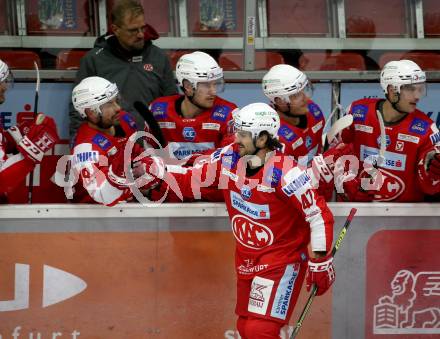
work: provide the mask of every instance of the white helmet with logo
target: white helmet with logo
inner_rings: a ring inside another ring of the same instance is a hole
[[[289,96],[301,92],[308,84],[308,80],[305,74],[296,68],[286,64],[280,64],[272,67],[263,77],[262,84],[264,94],[274,103],[276,96],[287,102],[289,102]]]
[[[410,60],[402,60],[398,61],[391,61],[386,64],[383,68],[381,72],[380,79],[381,87],[387,95],[387,90],[389,85],[393,86],[394,90],[400,93],[400,89],[402,85],[411,84],[422,83],[426,83],[426,75],[416,63]]]
[[[95,76],[84,78],[73,90],[72,93],[72,101],[75,108],[78,111],[82,118],[86,118],[85,108],[88,108],[94,110],[100,114],[102,114],[100,106],[116,98],[118,94],[118,89],[116,85],[103,78]]]
[[[271,107],[267,104],[263,103],[254,103],[247,105],[240,109],[236,109],[233,114],[235,131],[246,131],[251,132],[253,138],[258,137],[262,131],[267,131],[271,138],[278,138],[277,134],[280,126],[280,119],[278,113]]]
[[[183,55],[176,64],[176,77],[180,86],[183,86],[183,80],[188,80],[195,89],[198,82],[205,82],[215,80],[223,79],[223,70],[211,56],[203,52],[195,51],[195,52]]]
[[[7,80],[9,76],[10,72],[9,73],[9,68],[7,64],[1,60],[0,61],[0,82],[3,82]]]

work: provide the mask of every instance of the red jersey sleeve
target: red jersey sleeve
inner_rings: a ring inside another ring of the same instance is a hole
[[[333,216],[324,199],[312,185],[311,179],[307,173],[298,167],[292,167],[283,177],[282,182],[282,186],[278,186],[277,193],[288,199],[294,208],[298,210],[303,216],[306,222],[310,225],[311,243],[311,247],[313,251],[322,251],[329,252],[331,248],[333,239],[333,227],[334,221]]]

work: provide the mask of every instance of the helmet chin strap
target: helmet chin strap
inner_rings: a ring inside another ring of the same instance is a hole
[[[202,110],[206,110],[206,107],[203,107],[196,103],[194,99],[196,88],[193,86],[192,85],[193,90],[193,94],[191,96],[186,94],[185,92],[185,94],[188,98],[191,103],[199,109]]]
[[[398,102],[399,104],[400,98],[400,94],[398,91],[397,96],[398,97],[397,101],[393,102],[391,101],[389,95],[388,97],[388,93],[387,96],[386,96],[388,100],[391,104],[391,105],[393,108],[394,109],[400,113],[404,114],[408,114],[408,112],[405,112],[401,110],[397,107]]]

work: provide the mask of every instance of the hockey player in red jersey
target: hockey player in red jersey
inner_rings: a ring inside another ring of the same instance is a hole
[[[203,196],[206,186],[222,188],[236,243],[235,265],[238,279],[236,312],[238,316],[237,327],[242,338],[279,338],[280,329],[289,321],[307,271],[307,287],[317,283],[318,295],[323,294],[331,285],[335,278],[332,262],[333,258],[328,254],[331,248],[333,229],[333,217],[324,200],[311,185],[309,175],[297,166],[293,158],[285,155],[278,150],[281,146],[277,136],[280,124],[279,116],[275,110],[266,104],[256,103],[245,106],[234,115],[234,124],[236,128],[236,136],[235,143],[216,150],[205,163],[188,168],[167,168],[167,173],[174,177],[179,186],[169,184],[170,188],[181,192],[184,197],[199,198]],[[148,175],[164,172],[156,169],[157,163],[148,158],[143,158],[143,166]],[[313,254],[310,259],[306,248],[310,241]]]
[[[83,79],[72,91],[72,101],[75,108],[85,121],[81,124],[74,139],[71,161],[74,176],[72,180],[80,179],[74,188],[73,201],[87,203],[94,202],[110,206],[122,201],[131,200],[133,195],[129,187],[136,184],[127,174],[131,169],[131,160],[143,151],[142,147],[129,141],[129,137],[137,131],[136,123],[130,114],[121,110],[118,99],[118,89],[116,85],[103,78],[94,76]],[[131,152],[124,155],[126,148]]]
[[[232,118],[232,112],[236,107],[236,105],[219,97],[217,94],[223,91],[224,86],[223,71],[212,57],[204,52],[197,51],[182,56],[176,64],[176,77],[183,94],[158,98],[151,103],[150,110],[160,126],[166,144],[161,146],[168,146],[170,156],[179,159],[188,158],[195,154],[208,153],[220,146],[223,139],[228,133],[228,127]]]
[[[426,95],[426,75],[417,64],[410,60],[402,60],[388,62],[381,71],[380,82],[385,94],[385,99],[363,99],[352,102],[348,112],[353,115],[353,124],[342,132],[342,139],[344,143],[351,143],[355,154],[360,160],[358,178],[364,181],[355,193],[348,194],[352,201],[380,201],[411,202],[422,201],[425,194],[434,194],[440,192],[440,133],[434,122],[425,114],[416,108],[418,101]],[[385,127],[385,149],[383,162],[379,158],[381,141],[380,115],[383,119]],[[365,167],[371,167],[374,162],[379,169],[372,181]]]
[[[309,164],[313,156],[322,152],[322,134],[325,123],[325,119],[323,113],[318,105],[311,100],[312,88],[305,74],[292,66],[284,64],[280,64],[272,67],[264,76],[262,82],[263,92],[270,100],[281,119],[281,124],[278,134],[280,141],[283,145],[283,150],[286,154],[294,156],[300,163],[305,165]]]
[[[20,185],[24,179],[35,167],[35,165],[41,163],[43,157],[46,152],[52,149],[59,139],[55,123],[53,119],[43,114],[38,114],[34,120],[13,126],[7,130],[3,130],[0,123],[0,202],[7,202],[7,195]],[[5,95],[12,78],[8,66],[4,62],[0,60],[0,105],[5,101]]]

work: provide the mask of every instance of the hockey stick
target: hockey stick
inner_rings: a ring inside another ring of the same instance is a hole
[[[34,61],[34,66],[36,73],[37,78],[36,81],[36,85],[34,101],[34,119],[36,119],[38,114],[38,102],[39,98],[40,80],[40,75],[38,65],[36,61]],[[28,203],[32,203],[33,180],[34,169],[29,174],[28,196]]]
[[[149,127],[152,133],[157,139],[160,143],[160,146],[165,146],[165,141],[160,127],[158,123],[151,112],[146,105],[139,101],[135,101],[133,105],[134,107],[144,120],[145,120]]]
[[[314,283],[312,290],[306,303],[304,307],[296,324],[293,332],[290,337],[290,339],[295,339],[300,329],[305,318],[308,313],[315,296],[317,292],[317,287]],[[341,230],[333,248],[330,255],[334,256],[339,249],[345,236],[348,229],[353,218],[357,211],[357,208],[352,208],[348,216],[342,229]]]

